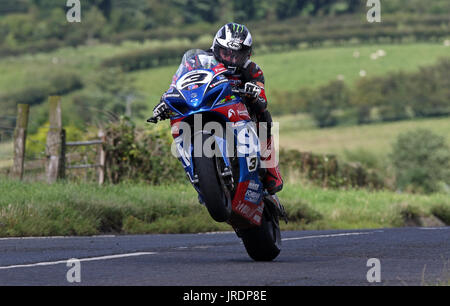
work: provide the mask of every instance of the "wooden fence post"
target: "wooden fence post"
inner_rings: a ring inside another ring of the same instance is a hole
[[[65,179],[66,177],[66,150],[67,152],[66,143],[66,131],[65,129],[61,129],[60,137],[61,141],[60,159],[60,163],[58,173],[58,179]]]
[[[63,165],[61,158],[62,148],[62,123],[61,102],[61,98],[58,96],[49,96],[49,113],[50,127],[47,136],[47,141],[46,152],[47,157],[46,174],[48,183],[54,183],[60,176],[62,172],[61,168]]]
[[[14,160],[12,172],[13,177],[19,178],[21,180],[23,179],[24,165],[25,152],[26,146],[26,141],[28,121],[29,113],[29,105],[25,104],[18,104],[18,112],[17,117],[16,128],[14,134]]]
[[[106,152],[104,148],[104,146],[106,143],[106,136],[103,130],[100,130],[98,134],[98,135],[102,142],[99,146],[99,154],[98,152],[99,160],[99,164],[100,166],[98,171],[99,185],[103,185],[105,180],[105,174],[106,168],[105,170],[106,164]]]

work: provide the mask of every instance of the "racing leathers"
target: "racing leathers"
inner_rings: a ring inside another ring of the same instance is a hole
[[[270,112],[267,109],[268,102],[265,92],[265,81],[263,72],[257,64],[248,60],[243,67],[239,69],[231,68],[224,74],[230,81],[232,85],[238,88],[245,89],[246,94],[243,98],[250,112],[258,123],[267,123],[264,125],[259,125],[260,128],[259,133],[261,136],[264,132],[261,127],[265,126],[267,135],[261,142],[261,159],[267,171],[263,181],[265,187],[271,195],[282,190],[283,182],[279,169],[277,160],[275,158],[275,149],[273,145],[273,136],[271,135],[272,119]]]

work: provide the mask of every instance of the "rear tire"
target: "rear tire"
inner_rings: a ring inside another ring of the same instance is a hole
[[[268,207],[265,207],[264,213],[263,213],[261,225],[259,226],[248,229],[241,232],[241,236],[248,255],[255,261],[272,261],[278,256],[281,250],[281,234],[277,217],[272,214],[268,211]]]
[[[216,157],[207,157],[203,156],[201,157],[194,157],[194,163],[199,182],[198,187],[209,213],[214,220],[218,222],[225,222],[230,218],[232,209],[231,201],[225,194],[222,187],[221,182],[218,176],[216,164]],[[211,135],[202,134],[197,136],[202,138],[202,145]]]

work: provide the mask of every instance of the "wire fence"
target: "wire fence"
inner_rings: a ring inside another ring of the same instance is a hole
[[[85,141],[76,141],[68,142],[64,141],[64,179],[71,181],[84,182],[98,182],[102,170],[101,165],[102,163],[101,158],[103,140],[99,139]],[[46,181],[46,170],[48,158],[47,135],[50,129],[41,126],[37,132],[27,135],[22,179],[25,181]],[[14,136],[17,118],[13,116],[0,116],[0,176],[8,176],[12,173],[12,169],[14,162]],[[35,124],[33,114],[30,113],[28,126]]]
[[[0,116],[0,172],[8,167],[12,166],[13,160],[13,141],[15,126],[16,117],[10,116]]]
[[[0,116],[0,142],[4,142],[12,139],[14,130],[16,123],[16,117],[12,116]]]
[[[101,167],[100,158],[101,147],[104,142],[100,139],[86,141],[79,141],[65,142],[63,145],[64,173],[63,178],[68,181],[85,182],[94,182],[98,181],[99,169]],[[46,169],[48,157],[47,155],[48,149],[46,141],[36,140],[30,137],[27,140],[27,145],[34,148],[41,148],[38,150],[34,149],[33,151],[28,150],[25,155],[23,180],[30,181],[42,181],[46,180]],[[41,132],[47,134],[50,129],[41,129]]]
[[[46,151],[46,143],[45,138],[27,137],[26,146],[28,148],[25,152],[24,167],[24,179],[29,181],[40,180],[45,180],[45,173],[47,156]],[[48,129],[41,129],[38,133],[47,134]]]
[[[7,176],[11,173],[14,161],[14,133],[15,135],[17,117],[13,116],[0,116],[0,175],[5,175]],[[27,150],[24,159],[24,179],[28,180],[41,179],[45,176],[45,162],[46,158],[45,149],[45,141],[41,141],[32,137],[27,137],[26,143],[26,147],[30,147],[31,150]],[[31,114],[29,124],[30,125],[34,124],[33,117]]]
[[[95,139],[97,140],[84,141],[66,142],[65,147],[65,179],[72,181],[78,181],[91,182],[99,180],[99,176],[104,175],[99,173],[104,166],[104,162],[102,159],[102,151],[103,139]],[[102,178],[101,181],[105,178]]]

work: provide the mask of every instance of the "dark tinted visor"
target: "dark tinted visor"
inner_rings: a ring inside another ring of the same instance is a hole
[[[246,50],[234,50],[222,48],[220,48],[219,51],[219,55],[221,59],[221,60],[230,65],[239,66],[243,66],[247,60],[248,58],[248,51]]]

